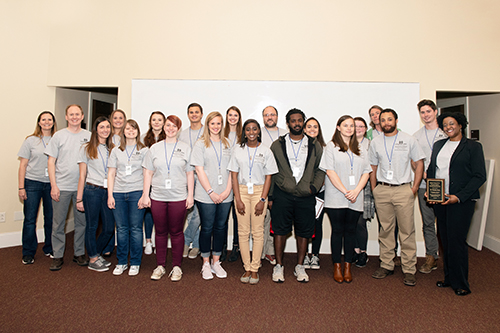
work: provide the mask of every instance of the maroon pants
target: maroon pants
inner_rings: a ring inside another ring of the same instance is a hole
[[[168,246],[168,237],[170,233],[172,252],[172,267],[177,266],[181,267],[183,249],[184,247],[184,237],[183,230],[186,213],[186,200],[174,202],[168,202],[158,201],[151,199],[151,208],[156,234],[155,238],[157,265],[165,266]]]

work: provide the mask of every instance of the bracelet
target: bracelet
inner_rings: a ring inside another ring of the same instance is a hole
[[[83,199],[79,200],[77,200],[76,203],[84,202],[83,201]]]
[[[261,202],[266,202],[266,199],[262,197],[260,199]]]
[[[207,193],[209,196],[212,192],[213,194],[213,189],[209,189],[207,192]]]
[[[25,188],[19,188],[19,190],[25,190]]]

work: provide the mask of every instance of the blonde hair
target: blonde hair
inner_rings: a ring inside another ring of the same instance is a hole
[[[229,142],[222,134],[224,130],[224,125],[222,116],[219,112],[215,111],[213,112],[212,112],[206,117],[204,129],[202,139],[204,141],[205,145],[207,148],[211,146],[210,137],[209,124],[214,118],[219,117],[220,117],[221,121],[221,128],[218,135],[224,146],[226,148],[230,147]]]

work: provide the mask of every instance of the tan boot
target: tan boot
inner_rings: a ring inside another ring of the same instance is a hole
[[[341,265],[340,263],[334,263],[334,280],[339,283],[342,283],[344,279],[342,274]]]
[[[437,260],[431,255],[427,255],[426,257],[426,261],[419,269],[420,272],[426,274],[430,273],[432,270],[436,270],[437,268]]]
[[[346,283],[348,283],[352,282],[351,265],[351,263],[346,263],[348,262],[344,263],[344,279]]]

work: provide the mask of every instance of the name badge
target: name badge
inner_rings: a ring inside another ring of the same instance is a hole
[[[355,181],[355,177],[354,175],[350,175],[349,178],[349,184],[352,186],[356,185]]]
[[[165,188],[167,189],[171,189],[172,187],[172,183],[171,179],[166,179],[165,182]]]
[[[248,194],[254,194],[254,184],[250,182],[247,183]]]
[[[45,176],[48,177],[49,176],[48,172],[48,168],[45,168]]]
[[[300,169],[297,167],[295,167],[292,169],[293,173],[293,177],[297,178],[299,177]]]
[[[390,170],[388,171],[387,172],[387,177],[385,177],[389,180],[392,180],[393,178],[393,172],[394,171]]]
[[[222,175],[218,175],[218,185],[222,185],[223,183],[223,179]]]
[[[126,167],[125,174],[127,175],[131,175],[132,173],[132,166],[128,165]]]
[[[105,188],[109,187],[107,185],[107,178],[105,178],[103,184],[104,184],[103,187]]]

